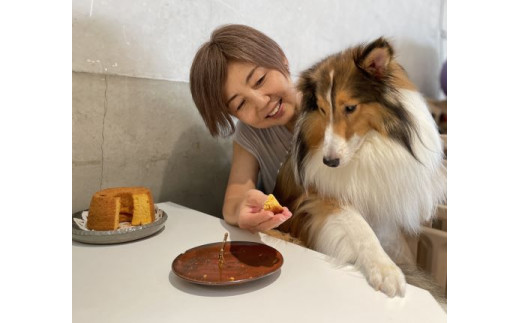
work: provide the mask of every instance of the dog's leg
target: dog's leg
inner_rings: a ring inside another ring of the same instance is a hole
[[[316,235],[315,246],[316,250],[336,258],[343,263],[353,263],[364,273],[369,283],[374,289],[379,290],[391,297],[397,295],[404,296],[406,285],[405,277],[400,269],[390,258],[385,252],[375,234],[369,225],[357,210],[351,207],[343,207],[339,212],[329,215],[324,221]]]
[[[399,265],[412,265],[416,264],[416,262],[408,244],[404,236],[400,231],[396,232],[395,227],[392,223],[380,223],[378,228],[371,225],[372,229],[376,235],[383,249],[393,262]]]

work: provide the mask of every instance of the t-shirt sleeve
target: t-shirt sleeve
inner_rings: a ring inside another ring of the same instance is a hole
[[[251,128],[243,123],[239,121],[236,126],[234,137],[234,141],[238,143],[241,146],[249,152],[259,161],[257,149],[256,151],[255,146],[254,141],[257,136]]]

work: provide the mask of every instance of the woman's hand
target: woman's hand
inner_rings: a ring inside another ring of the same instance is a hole
[[[263,206],[268,196],[259,190],[251,189],[246,192],[245,197],[240,206],[238,218],[238,226],[251,232],[266,231],[277,227],[291,217],[292,213],[284,206],[282,213],[274,214],[273,212],[264,210]]]

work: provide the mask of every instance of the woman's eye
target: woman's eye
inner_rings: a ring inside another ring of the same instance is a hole
[[[241,102],[237,108],[236,109],[237,111],[241,109],[244,104],[245,101],[241,101]]]
[[[255,84],[255,86],[258,86],[262,84],[265,78],[265,75],[263,75]]]
[[[347,113],[351,113],[355,111],[357,107],[356,105],[350,105],[345,107],[345,112]]]

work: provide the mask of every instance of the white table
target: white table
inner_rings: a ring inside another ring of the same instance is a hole
[[[323,254],[262,234],[252,234],[227,224],[218,218],[170,202],[157,204],[169,215],[164,230],[156,235],[137,241],[114,245],[91,245],[73,242],[72,251],[72,322],[268,322],[446,322],[447,315],[428,292],[408,284],[405,298],[389,298],[382,293],[374,291],[368,284],[362,274],[349,267],[336,268]],[[172,272],[171,265],[174,258],[188,249],[203,244],[221,241],[225,232],[229,232],[230,241],[245,240],[265,243],[279,250],[284,258],[284,264],[278,273],[259,280],[235,286],[219,287],[200,286],[183,281]]]

